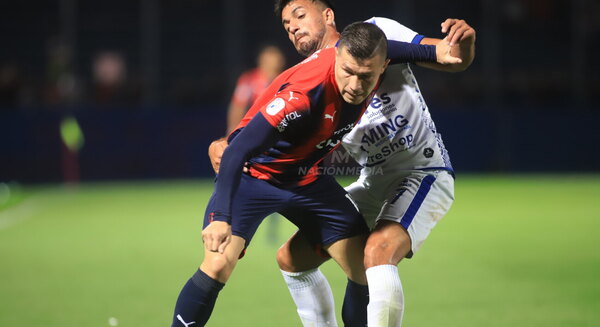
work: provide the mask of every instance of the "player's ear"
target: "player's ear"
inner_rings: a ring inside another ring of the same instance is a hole
[[[390,63],[390,59],[386,59],[382,68],[382,72],[380,73],[384,74],[383,73],[389,64]]]
[[[335,28],[335,16],[334,12],[331,8],[327,8],[323,11],[323,15],[325,20],[326,25],[334,26]]]

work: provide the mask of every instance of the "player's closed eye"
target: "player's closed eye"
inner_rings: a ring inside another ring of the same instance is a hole
[[[347,76],[352,76],[356,74],[354,72],[347,69],[343,69],[344,75]]]

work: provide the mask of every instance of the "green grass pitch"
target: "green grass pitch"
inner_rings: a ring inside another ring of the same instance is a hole
[[[179,290],[201,261],[201,217],[212,188],[211,181],[171,181],[163,182],[82,184],[76,190],[60,186],[24,187],[22,201],[0,209],[0,326],[101,327],[111,325],[145,327],[169,326],[173,307]],[[451,211],[440,223],[415,258],[399,264],[406,298],[405,326],[503,326],[600,326],[600,175],[515,175],[505,176],[467,175],[457,178],[456,201]],[[232,278],[220,295],[209,326],[301,326],[274,259],[277,247],[267,236],[269,227],[266,221],[257,234],[245,258],[241,260]],[[340,311],[345,284],[345,277],[333,262],[322,267],[331,282]],[[280,244],[295,228],[281,219],[276,236]]]

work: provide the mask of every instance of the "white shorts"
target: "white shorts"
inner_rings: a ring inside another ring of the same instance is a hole
[[[355,182],[347,187],[346,190],[364,217],[371,230],[379,220],[383,219],[398,222],[408,233],[411,240],[411,252],[406,256],[410,258],[419,249],[437,223],[449,210],[454,200],[454,178],[448,171],[442,170],[425,171],[421,170],[403,171],[397,172],[362,176]]]

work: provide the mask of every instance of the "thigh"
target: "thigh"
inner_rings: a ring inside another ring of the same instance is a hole
[[[411,242],[411,252],[406,256],[410,258],[422,245],[439,220],[448,212],[454,199],[454,179],[448,172],[441,170],[440,171],[422,172],[416,172],[407,176],[398,183],[398,187],[387,198],[382,207],[377,220],[393,221],[398,223],[408,232]]]
[[[383,202],[383,201],[376,199],[366,187],[362,180],[358,180],[345,188],[351,200],[356,206],[364,218],[366,223],[370,230],[374,228],[376,220],[380,212]]]
[[[297,226],[313,246],[327,246],[339,240],[368,233],[368,228],[362,216],[350,199],[346,191],[330,176],[321,176],[318,180],[308,185],[296,189],[288,207],[280,213]]]

